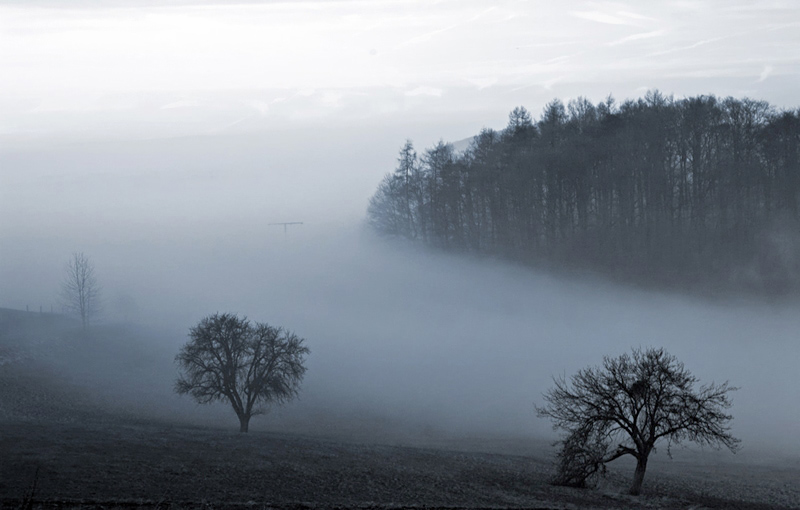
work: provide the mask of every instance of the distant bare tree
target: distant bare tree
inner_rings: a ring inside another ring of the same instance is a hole
[[[632,353],[613,358],[606,357],[601,368],[594,367],[581,370],[568,382],[562,377],[555,380],[555,386],[543,395],[547,405],[536,408],[539,415],[553,419],[555,428],[567,431],[567,436],[562,440],[556,484],[585,487],[587,479],[603,470],[606,463],[628,454],[638,460],[629,494],[640,494],[649,455],[658,441],[666,440],[668,453],[670,445],[686,440],[717,447],[726,447],[735,453],[740,442],[730,434],[727,424],[732,417],[723,411],[732,405],[727,393],[736,389],[725,383],[694,388],[697,379],[673,356],[660,349],[651,348],[646,350],[636,349]]]
[[[61,296],[64,309],[68,312],[80,317],[83,329],[88,329],[90,322],[100,313],[100,287],[95,276],[94,267],[89,258],[82,252],[77,252],[72,255],[65,268],[66,275],[61,287]]]
[[[202,404],[218,401],[230,402],[240,421],[240,432],[248,432],[250,417],[266,412],[266,405],[272,403],[285,403],[296,396],[305,371],[305,357],[310,351],[303,343],[303,339],[288,331],[261,323],[252,324],[246,319],[230,314],[215,314],[201,320],[198,325],[190,329],[190,339],[183,347],[175,359],[182,373],[176,383],[175,389],[178,394],[189,394]]]

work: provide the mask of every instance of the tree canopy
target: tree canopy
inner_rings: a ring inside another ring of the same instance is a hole
[[[180,394],[189,394],[202,404],[225,400],[232,406],[240,421],[240,432],[248,432],[250,417],[266,412],[268,404],[280,404],[295,398],[306,369],[304,365],[306,355],[310,352],[303,340],[291,332],[262,323],[253,323],[236,315],[224,313],[212,315],[201,320],[198,325],[190,329],[189,339],[175,358],[181,372],[174,389]]]
[[[775,293],[785,291],[790,282],[800,283],[800,243],[798,209],[800,186],[800,111],[779,111],[764,101],[706,96],[675,99],[653,90],[644,97],[619,104],[610,98],[595,105],[583,98],[549,102],[536,122],[522,106],[512,110],[507,127],[501,131],[485,129],[474,137],[469,148],[461,154],[442,141],[419,154],[408,140],[401,149],[397,168],[380,182],[368,208],[368,222],[382,235],[402,237],[447,250],[488,254],[528,263],[547,262],[591,267],[628,278],[655,279],[665,283],[710,281],[727,283]]]
[[[640,494],[649,455],[660,441],[665,442],[668,450],[672,444],[688,441],[737,451],[740,441],[731,435],[728,424],[733,417],[725,412],[731,405],[728,393],[736,389],[726,383],[705,385],[695,388],[698,379],[687,370],[682,363],[662,349],[648,348],[613,358],[605,357],[602,367],[591,367],[580,370],[568,381],[562,377],[554,380],[555,386],[544,394],[545,406],[537,407],[538,415],[553,419],[554,428],[566,431],[562,440],[556,483],[583,487],[589,478],[604,469],[605,464],[625,455],[631,455],[638,461],[630,494]]]

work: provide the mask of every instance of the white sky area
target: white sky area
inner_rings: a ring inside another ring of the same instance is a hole
[[[0,135],[56,134],[83,137],[151,137],[248,130],[288,123],[359,124],[460,115],[462,128],[423,136],[409,130],[407,137],[451,139],[470,135],[483,126],[501,128],[510,109],[522,103],[537,115],[545,103],[555,97],[567,99],[581,95],[598,102],[611,93],[618,99],[640,96],[650,87],[681,96],[709,93],[766,99],[780,107],[796,107],[800,70],[800,1],[672,1],[652,2],[464,0],[450,1],[307,1],[225,4],[210,2],[168,2],[166,6],[123,1],[101,2],[5,2],[0,9]]]

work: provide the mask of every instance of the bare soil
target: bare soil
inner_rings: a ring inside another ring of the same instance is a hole
[[[445,507],[450,508],[736,508],[748,509],[797,508],[800,494],[796,483],[800,469],[755,469],[744,466],[725,466],[707,470],[700,466],[677,473],[653,468],[646,481],[646,494],[636,498],[626,495],[627,475],[616,470],[594,491],[549,486],[550,462],[528,456],[350,443],[292,435],[253,432],[246,435],[224,430],[107,419],[89,423],[48,423],[31,420],[15,420],[0,422],[0,502],[4,508],[22,508],[27,502],[31,508],[138,507],[172,506],[178,508],[247,506],[289,508]],[[31,499],[34,479],[37,487]]]

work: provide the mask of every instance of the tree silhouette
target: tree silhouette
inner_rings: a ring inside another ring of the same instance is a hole
[[[636,495],[640,494],[649,456],[659,441],[666,441],[668,453],[671,445],[685,440],[715,447],[725,447],[735,452],[740,442],[729,433],[728,423],[732,417],[723,411],[732,405],[727,393],[736,389],[726,383],[694,387],[697,380],[677,359],[662,349],[649,348],[645,350],[635,349],[631,355],[624,354],[616,358],[605,357],[602,366],[582,369],[567,382],[563,377],[555,379],[555,386],[544,394],[545,405],[537,408],[538,415],[553,419],[554,428],[564,430],[567,434],[561,442],[557,483],[581,487],[607,463],[625,455],[632,455],[637,461],[630,493]]]
[[[72,254],[65,268],[65,278],[61,285],[61,297],[64,309],[69,313],[76,315],[81,319],[82,329],[86,330],[100,311],[100,287],[95,276],[94,267],[89,258],[82,252],[77,252]]]
[[[265,413],[268,405],[285,403],[296,396],[305,371],[305,356],[311,351],[303,345],[304,340],[292,333],[263,323],[252,324],[245,318],[226,313],[209,316],[190,329],[189,340],[181,349],[175,359],[182,373],[176,382],[175,389],[177,393],[190,395],[203,404],[219,401],[227,401],[231,405],[240,421],[240,432],[248,432],[250,417]]]

